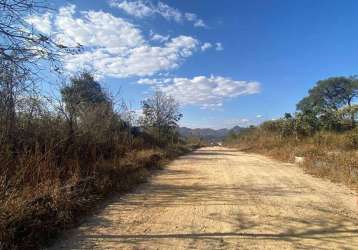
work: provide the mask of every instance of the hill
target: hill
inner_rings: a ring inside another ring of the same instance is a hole
[[[232,131],[236,133],[240,133],[244,128],[239,126],[236,126],[230,129],[225,128],[221,129],[201,128],[195,128],[195,129],[184,127],[180,127],[179,129],[179,133],[184,137],[191,137],[189,136],[199,137],[206,140],[211,141],[218,141],[222,140],[227,136],[230,131]]]

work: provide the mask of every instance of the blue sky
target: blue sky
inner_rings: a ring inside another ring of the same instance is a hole
[[[310,0],[290,1],[279,0],[215,1],[198,0],[194,1],[155,0],[67,1],[52,1],[53,7],[63,9],[44,16],[32,17],[31,21],[35,27],[46,33],[56,35],[66,43],[80,42],[87,48],[88,53],[75,58],[68,58],[67,69],[74,72],[87,67],[95,70],[106,88],[114,92],[120,89],[123,96],[135,111],[139,109],[140,100],[148,96],[156,87],[172,95],[180,101],[184,118],[180,124],[191,127],[208,127],[217,128],[256,124],[262,121],[279,117],[285,112],[294,112],[296,104],[318,80],[332,76],[346,76],[358,74],[358,0],[338,0],[314,1]],[[59,37],[60,32],[66,32],[65,36]],[[87,60],[97,62],[83,63]]]

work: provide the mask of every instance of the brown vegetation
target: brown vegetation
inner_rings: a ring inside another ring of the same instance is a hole
[[[328,177],[334,181],[344,182],[350,184],[358,185],[358,129],[356,122],[358,111],[358,105],[353,103],[358,96],[358,81],[357,77],[336,77],[323,80],[318,82],[316,86],[309,91],[309,95],[301,100],[297,106],[298,112],[293,115],[286,113],[283,118],[273,121],[267,121],[257,127],[251,127],[247,129],[239,135],[231,133],[226,140],[226,144],[238,146],[241,149],[265,154],[280,160],[289,161],[298,161],[310,173],[321,176]]]
[[[165,119],[161,117],[148,117],[152,114],[144,114],[146,119],[153,121],[139,127],[133,126],[131,120],[127,118],[126,110],[119,109],[113,98],[105,92],[89,73],[83,73],[71,79],[68,84],[61,89],[61,100],[50,106],[48,101],[23,90],[21,98],[7,86],[18,83],[5,77],[13,73],[3,71],[0,87],[0,94],[12,102],[0,102],[0,170],[2,174],[0,178],[0,249],[32,249],[44,244],[58,232],[72,225],[102,199],[112,192],[123,192],[146,179],[149,170],[157,168],[165,161],[188,151],[190,147],[178,137],[176,119]],[[153,113],[163,113],[163,106],[156,106]],[[178,113],[177,105],[167,112]],[[170,98],[160,93],[162,99]],[[22,107],[22,101],[26,101]]]
[[[159,148],[155,149],[146,149],[126,152],[120,159],[102,159],[103,155],[95,159],[87,158],[68,159],[64,167],[56,167],[50,156],[38,155],[35,159],[48,158],[38,165],[33,163],[35,156],[31,155],[23,156],[27,169],[19,169],[19,177],[17,185],[12,186],[1,199],[0,209],[1,213],[0,224],[1,249],[32,249],[44,244],[57,233],[73,225],[85,213],[89,212],[98,201],[114,192],[123,192],[146,180],[150,170],[160,167],[164,160],[169,159],[187,151],[189,147],[177,146],[176,148],[172,147],[170,152]],[[98,147],[92,146],[89,152],[98,152]]]
[[[265,132],[261,129],[256,129],[247,134],[240,136],[236,140],[226,141],[230,145],[234,145],[242,150],[264,154],[283,161],[295,162],[295,157],[304,157],[304,161],[299,164],[308,172],[323,177],[329,177],[332,181],[343,182],[349,184],[358,185],[358,129],[343,133],[331,132],[320,132],[311,137],[307,137],[297,140],[293,137],[280,137],[280,135]]]

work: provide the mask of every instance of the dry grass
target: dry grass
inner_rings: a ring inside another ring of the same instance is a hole
[[[82,216],[93,210],[93,207],[110,194],[114,192],[125,192],[147,179],[151,170],[160,168],[164,162],[186,151],[189,147],[182,146],[174,148],[162,149],[158,148],[129,151],[122,156],[105,159],[103,156],[97,157],[89,165],[88,156],[96,152],[89,152],[85,158],[70,159],[63,164],[67,166],[59,170],[52,157],[48,155],[46,160],[38,161],[45,155],[28,154],[20,163],[25,165],[18,166],[19,171],[14,172],[18,181],[12,183],[12,188],[8,187],[1,198],[0,209],[0,249],[35,249],[45,244],[58,233],[76,224]]]
[[[237,140],[228,142],[228,145],[237,147],[242,150],[264,154],[276,159],[290,162],[294,162],[296,156],[300,157],[304,157],[304,162],[300,164],[308,173],[318,176],[328,178],[333,181],[341,182],[358,188],[358,129],[342,133],[330,132],[317,132],[314,136],[302,138],[298,140],[293,137],[281,137],[277,134],[256,129],[244,135],[238,137]]]

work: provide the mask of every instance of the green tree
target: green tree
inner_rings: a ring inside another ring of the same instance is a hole
[[[309,90],[309,95],[301,100],[297,105],[297,109],[301,111],[304,114],[308,113],[313,113],[317,116],[322,118],[321,120],[327,128],[332,128],[337,126],[337,112],[342,108],[348,106],[348,107],[352,106],[354,101],[358,96],[358,81],[357,77],[334,77],[323,80],[317,82],[316,86]],[[351,115],[351,125],[354,126],[355,124],[355,120],[354,115]]]
[[[304,113],[297,113],[295,117],[295,129],[296,139],[299,135],[302,136],[310,136],[314,134],[319,128],[320,126],[320,122],[319,120],[313,112],[307,111]]]
[[[72,137],[76,126],[78,122],[84,123],[86,119],[94,116],[89,113],[98,113],[107,114],[112,111],[111,102],[99,84],[90,73],[84,72],[76,76],[71,78],[69,85],[62,87],[61,92],[62,100],[65,106],[63,112],[69,126],[69,135]],[[102,110],[97,110],[100,108]]]
[[[102,103],[108,102],[108,99],[106,95],[100,85],[89,72],[83,72],[78,76],[72,77],[70,81],[70,85],[66,86],[61,89],[62,98],[65,103],[70,107],[77,108],[82,105],[86,105]]]

